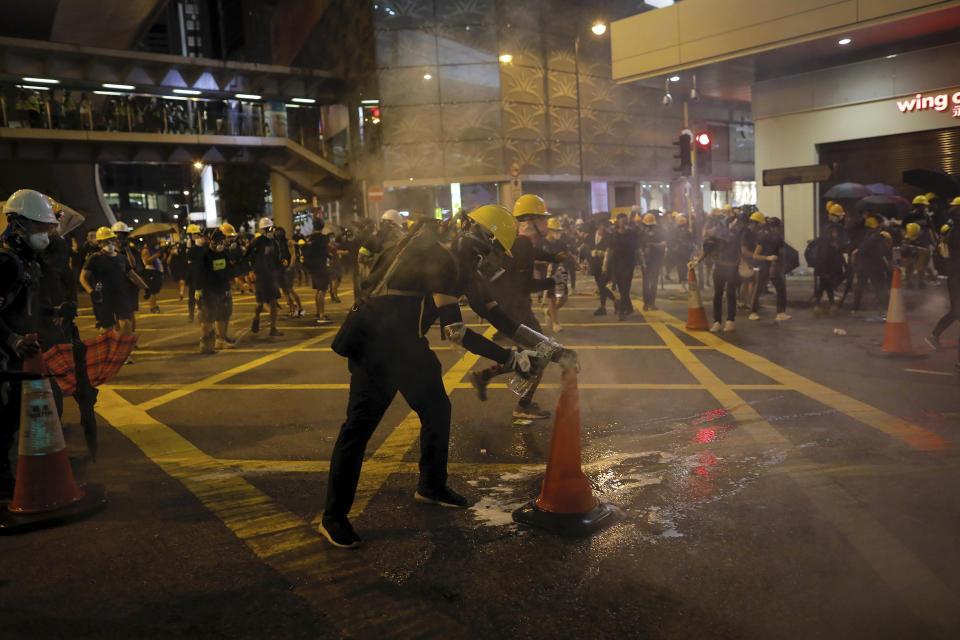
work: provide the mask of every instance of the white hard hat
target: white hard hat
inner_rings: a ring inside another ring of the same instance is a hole
[[[263,230],[272,228],[274,225],[272,219],[266,217],[262,217],[259,221],[258,225],[258,229]]]
[[[57,224],[58,220],[48,199],[42,194],[37,191],[29,189],[22,189],[13,193],[6,202],[2,211],[6,214],[15,214],[31,220],[43,223]]]
[[[127,225],[122,221],[118,221],[112,225],[111,229],[116,233],[127,233],[133,230]]]
[[[403,216],[395,209],[388,209],[383,213],[381,217],[381,221],[387,221],[392,223],[402,228],[405,224]]]

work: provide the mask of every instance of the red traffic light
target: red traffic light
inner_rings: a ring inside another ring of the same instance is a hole
[[[698,145],[703,148],[708,148],[711,144],[711,137],[709,133],[704,131],[696,134],[695,139]]]

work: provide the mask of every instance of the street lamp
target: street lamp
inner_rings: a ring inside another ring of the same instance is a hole
[[[582,121],[581,106],[580,78],[579,73],[579,51],[581,34],[578,32],[574,42],[575,64],[576,98],[577,110],[577,122],[578,144],[579,168],[579,181],[582,185],[584,181],[583,160]],[[606,31],[606,23],[598,22],[592,26],[591,31],[598,37],[603,35]]]

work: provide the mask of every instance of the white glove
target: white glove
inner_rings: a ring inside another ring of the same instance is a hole
[[[524,350],[512,349],[508,360],[506,364],[509,368],[523,375],[527,375],[531,373],[532,367],[532,359],[538,356],[537,352],[532,350]]]

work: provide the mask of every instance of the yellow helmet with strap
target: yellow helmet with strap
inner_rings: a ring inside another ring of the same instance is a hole
[[[517,233],[514,218],[507,209],[499,205],[485,205],[468,214],[469,218],[492,234],[504,249],[507,254],[512,256],[511,249],[517,237]]]
[[[105,226],[100,226],[96,231],[95,239],[97,242],[108,241],[106,240],[116,239],[117,237],[113,230],[109,227]]]
[[[544,199],[539,196],[532,194],[525,194],[520,196],[515,203],[513,209],[513,217],[519,217],[528,215],[543,216],[549,216]]]

